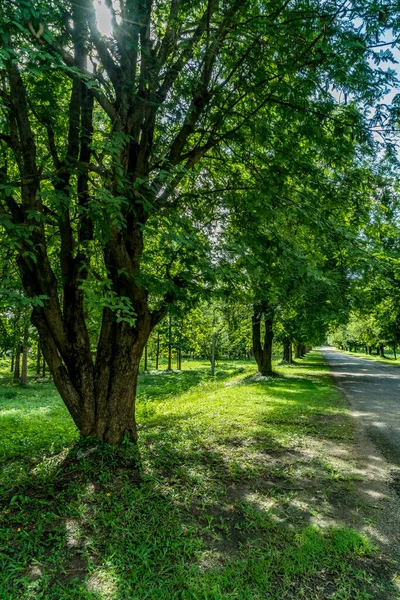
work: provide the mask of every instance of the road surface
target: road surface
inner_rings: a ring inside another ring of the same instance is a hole
[[[371,360],[350,356],[323,346],[321,351],[330,368],[336,383],[349,402],[352,415],[360,421],[367,431],[372,440],[385,456],[391,465],[400,467],[400,368]]]

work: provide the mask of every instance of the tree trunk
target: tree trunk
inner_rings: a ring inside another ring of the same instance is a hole
[[[293,362],[293,347],[291,343],[289,343],[289,363],[292,364]]]
[[[296,344],[294,345],[295,353],[295,360],[297,357],[297,359],[301,357],[301,346],[300,344]]]
[[[43,355],[42,373],[42,377],[45,378],[46,376],[46,361]]]
[[[10,372],[13,373],[14,371],[14,365],[15,355],[15,351],[13,348],[11,356],[11,361]]]
[[[216,334],[217,333],[213,332],[212,336],[212,340],[211,359],[211,375],[214,376],[215,372],[215,358],[216,338]]]
[[[289,338],[285,337],[284,340],[284,341],[283,360],[288,363],[290,362],[290,343]]]
[[[159,360],[160,342],[160,334],[158,331],[157,335],[157,339],[156,354],[156,365],[155,367],[158,372],[159,366]]]
[[[21,349],[21,345],[19,341],[16,346],[15,356],[14,375],[13,379],[15,380],[19,380],[20,378],[20,369]]]
[[[28,345],[29,339],[29,332],[27,326],[24,330],[23,347],[22,358],[21,381],[22,384],[25,385],[27,384],[28,362],[28,353],[29,349]]]
[[[147,372],[148,370],[148,347],[147,343],[146,343],[144,351],[144,371]]]
[[[41,354],[40,341],[38,341],[37,346],[36,368],[36,375],[39,376],[40,376],[41,363]]]
[[[172,318],[170,314],[169,316],[168,331],[168,366],[167,368],[169,371],[172,370]]]
[[[180,370],[181,370],[181,351],[182,353],[180,346],[177,351],[177,369]]]
[[[259,373],[263,376],[268,376],[273,375],[272,364],[272,344],[274,335],[273,330],[274,309],[265,302],[261,302],[254,305],[254,310],[252,320],[252,331],[253,351],[257,364]],[[261,322],[263,318],[265,327],[263,345],[261,342]]]
[[[385,345],[381,344],[379,346],[379,353],[380,357],[384,358],[385,357],[384,352],[384,346]]]

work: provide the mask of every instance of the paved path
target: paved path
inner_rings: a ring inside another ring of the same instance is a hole
[[[366,359],[350,356],[325,347],[321,351],[329,366],[338,386],[348,400],[353,416],[360,420],[375,444],[382,452],[391,465],[400,467],[400,366],[396,367]]]

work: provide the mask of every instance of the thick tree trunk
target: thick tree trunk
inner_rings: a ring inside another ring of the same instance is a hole
[[[28,328],[25,328],[24,333],[23,344],[22,361],[21,378],[21,382],[24,386],[25,385],[27,384],[28,362],[28,356],[29,348],[28,344],[29,338],[29,333]]]
[[[371,355],[372,353],[372,346],[370,345],[368,345],[368,355]]]
[[[125,441],[136,443],[137,435],[135,417],[135,402],[137,381],[141,359],[152,325],[150,313],[138,316],[134,327],[125,321],[117,322],[115,316],[109,309],[104,309],[101,333],[96,355],[96,366],[93,365],[90,345],[85,355],[82,348],[80,353],[62,361],[59,352],[50,334],[46,337],[47,322],[43,318],[43,312],[39,309],[33,309],[33,320],[41,335],[41,344],[46,361],[54,378],[54,382],[74,421],[83,437],[92,437],[117,447]]]
[[[20,370],[21,350],[21,345],[19,341],[16,346],[15,356],[14,375],[13,379],[15,380],[19,380],[20,378]]]
[[[379,346],[379,353],[380,357],[384,358],[385,357],[384,352],[384,346],[385,345],[381,344]]]
[[[297,359],[301,357],[301,346],[300,344],[296,344],[294,345],[295,353],[295,360],[297,357]]]
[[[254,310],[252,320],[252,329],[253,351],[257,364],[259,373],[263,376],[268,376],[273,375],[272,364],[272,344],[274,335],[273,330],[274,309],[265,302],[254,304]],[[264,334],[264,340],[261,344],[261,322],[263,318],[264,320],[265,329]]]

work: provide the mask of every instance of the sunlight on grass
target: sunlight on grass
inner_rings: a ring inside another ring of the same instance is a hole
[[[253,377],[254,365],[250,362],[221,361],[216,378],[209,375],[209,363],[189,362],[181,373],[141,374],[137,405],[144,478],[139,486],[130,470],[113,467],[112,455],[101,449],[94,463],[81,447],[73,448],[78,433],[51,384],[29,384],[25,389],[8,383],[7,375],[0,386],[0,426],[9,433],[0,442],[2,465],[1,480],[4,514],[0,534],[10,550],[0,555],[0,598],[63,600],[172,600],[284,600],[291,598],[307,600],[394,597],[393,575],[376,575],[374,545],[360,531],[364,518],[355,489],[357,471],[340,445],[351,439],[352,428],[344,403],[332,383],[319,354],[314,352],[294,367],[277,366],[279,377],[262,380]]]

